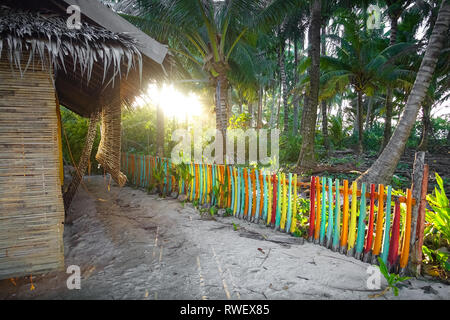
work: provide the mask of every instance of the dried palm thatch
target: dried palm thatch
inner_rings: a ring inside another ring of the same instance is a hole
[[[127,76],[131,69],[137,67],[140,73],[142,72],[142,57],[135,40],[130,36],[124,33],[120,34],[82,22],[81,29],[72,29],[68,28],[64,19],[53,14],[47,14],[39,12],[24,11],[0,5],[0,58],[4,49],[9,61],[17,67],[22,76],[29,67],[35,63],[34,58],[38,57],[43,68],[51,67],[56,72],[60,69],[67,73],[66,65],[69,58],[73,72],[80,72],[89,83],[94,65],[100,63],[103,67],[103,81],[114,81],[116,76],[121,77],[124,72]],[[105,79],[110,70],[112,75],[111,79]],[[22,63],[25,58],[26,63],[24,68]],[[29,57],[23,56],[26,51]],[[124,66],[126,70],[120,69]]]
[[[120,186],[123,186],[126,182],[127,178],[120,170],[121,140],[121,104],[119,92],[118,90],[114,90],[108,95],[104,95],[101,100],[103,105],[101,115],[101,138],[96,157],[97,160]]]

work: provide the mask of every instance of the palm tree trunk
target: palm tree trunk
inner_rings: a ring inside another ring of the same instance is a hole
[[[357,91],[357,122],[358,130],[357,128],[358,134],[358,147],[357,151],[359,155],[361,155],[363,151],[363,114],[362,91]]]
[[[329,154],[330,150],[330,144],[328,134],[328,127],[327,110],[327,106],[326,101],[323,100],[321,104],[322,118],[322,129],[323,141],[324,145],[327,155]],[[321,53],[324,57],[326,54],[326,44],[325,40],[326,32],[326,25],[322,25],[322,34]]]
[[[427,151],[428,149],[428,140],[430,133],[431,126],[430,117],[431,107],[428,103],[423,103],[422,108],[422,114],[423,112],[422,119],[422,127],[423,125],[422,132],[421,141],[418,147],[419,152],[420,151]]]
[[[275,97],[276,85],[275,83],[272,89],[272,101],[271,108],[270,125],[269,123],[271,129],[272,127],[273,129],[275,117],[275,104],[276,102]]]
[[[228,123],[228,98],[229,82],[225,76],[219,76],[217,80],[216,87],[216,93],[215,97],[216,107],[216,129],[222,133],[223,141],[223,155],[225,160],[226,150],[226,138]]]
[[[426,94],[436,66],[440,52],[446,39],[450,24],[450,0],[444,0],[441,5],[436,22],[425,53],[415,80],[411,93],[409,94],[407,102],[398,124],[391,138],[382,153],[370,168],[357,179],[360,182],[388,184],[390,181],[405,147],[408,138],[415,123],[420,106]]]
[[[383,139],[381,148],[379,153],[381,153],[387,144],[391,136],[393,105],[392,100],[393,92],[392,88],[388,85],[386,93],[386,102],[385,106],[386,110],[385,115],[385,123]],[[393,14],[394,15],[390,15],[390,41],[389,45],[391,46],[396,43],[398,24],[398,16]]]
[[[388,87],[387,90],[386,95],[385,110],[386,108],[385,115],[385,124],[384,129],[383,140],[380,152],[384,149],[387,144],[388,143],[391,136],[392,126],[391,121],[392,123],[392,114],[393,110],[392,95],[392,88]]]
[[[366,131],[370,128],[369,127],[371,116],[373,103],[374,99],[373,96],[369,96],[371,97],[368,97],[368,105],[365,124],[364,130]]]
[[[289,115],[288,111],[287,94],[287,83],[286,79],[285,62],[285,49],[284,38],[280,47],[279,64],[281,80],[281,93],[283,102],[284,118],[283,130],[286,134],[288,130],[288,123]]]
[[[293,129],[292,131],[293,135],[297,135],[298,133],[299,102],[299,97],[297,93],[294,97],[293,101],[294,105],[293,124]],[[298,56],[297,37],[295,37],[294,42],[294,87],[297,85],[298,81],[298,74],[297,70],[298,62]]]
[[[259,86],[258,95],[258,102],[257,119],[257,123],[256,125],[257,129],[263,128],[262,127],[262,119],[263,95],[263,87],[261,86]]]
[[[302,139],[302,144],[298,161],[297,166],[304,169],[311,168],[315,165],[314,143],[318,101],[319,88],[320,66],[320,47],[321,17],[321,0],[314,0],[311,4],[311,17],[308,35],[309,39],[309,48],[308,53],[311,60],[311,65],[308,71],[310,78],[310,91],[308,97],[308,104],[304,106],[301,133]]]

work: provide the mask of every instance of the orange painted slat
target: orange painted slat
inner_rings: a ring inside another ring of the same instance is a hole
[[[316,177],[316,206],[317,210],[316,223],[314,237],[315,240],[318,240],[319,238],[320,231],[321,215],[321,190],[320,178],[318,177]]]
[[[410,245],[411,229],[412,198],[412,194],[411,189],[407,189],[406,215],[405,228],[405,233],[403,238],[402,251],[400,261],[400,268],[406,268],[408,261]]]
[[[383,197],[384,191],[384,185],[380,184],[379,183],[378,190],[379,195],[378,199],[377,218],[376,233],[374,246],[373,253],[375,255],[379,255],[381,250],[382,239],[383,235],[384,215],[384,201]]]

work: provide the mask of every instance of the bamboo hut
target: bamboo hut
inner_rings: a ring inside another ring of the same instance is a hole
[[[123,185],[127,179],[120,171],[120,125],[121,107],[132,102],[142,89],[147,87],[147,82],[164,77],[170,58],[167,54],[167,48],[137,29],[98,1],[88,0],[4,0],[0,5],[0,279],[16,276],[40,273],[64,268],[63,242],[64,214],[83,176],[92,147],[97,120],[101,120],[101,142],[96,157],[99,162],[118,184]],[[60,104],[82,116],[90,118],[90,124],[83,154],[77,167],[77,171],[65,195],[62,190],[63,182],[61,141]],[[69,5],[77,5],[81,10],[81,29],[68,28],[67,21],[70,15],[66,12]]]

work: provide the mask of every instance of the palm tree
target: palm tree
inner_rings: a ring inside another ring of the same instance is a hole
[[[310,12],[311,12],[309,29],[308,32],[308,42],[309,44],[308,55],[311,62],[308,72],[310,83],[306,101],[302,114],[302,124],[301,129],[302,143],[297,164],[298,167],[307,169],[313,167],[315,163],[314,144],[315,131],[319,93],[320,65],[320,43],[321,21],[321,0],[312,0]]]
[[[185,67],[206,73],[214,92],[216,120],[216,128],[221,131],[225,139],[228,123],[229,107],[228,94],[230,86],[230,74],[238,73],[244,76],[252,77],[252,56],[248,49],[254,44],[257,30],[266,30],[283,18],[284,14],[297,4],[295,0],[274,0],[266,5],[266,1],[250,0],[226,0],[222,1],[204,0],[175,0],[171,1],[157,0],[136,0],[139,10],[126,18],[159,41],[168,44],[170,50],[183,60]],[[224,140],[224,155],[226,145]]]
[[[388,84],[404,85],[411,76],[411,71],[402,68],[394,64],[395,60],[402,56],[411,45],[407,43],[400,43],[388,48],[386,41],[373,32],[362,31],[363,24],[353,13],[339,21],[344,27],[343,36],[331,35],[327,37],[336,42],[336,56],[322,56],[321,61],[324,71],[320,81],[325,83],[320,96],[321,100],[332,98],[336,93],[346,91],[350,85],[356,95],[356,131],[358,135],[358,154],[362,153],[363,130],[364,114],[363,105],[364,95],[371,96]]]
[[[405,147],[406,143],[416,119],[421,104],[424,99],[433,76],[440,52],[448,36],[450,21],[450,0],[443,0],[429,41],[413,87],[409,96],[404,110],[400,118],[397,126],[387,145],[381,154],[371,167],[357,179],[360,182],[364,182],[388,184],[396,168]]]

